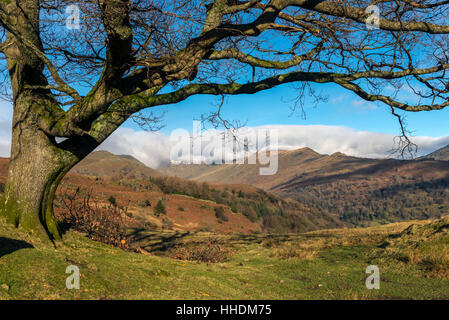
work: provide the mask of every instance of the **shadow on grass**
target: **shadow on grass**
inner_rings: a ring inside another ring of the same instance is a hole
[[[185,237],[191,233],[189,232],[178,232],[171,234],[162,234],[150,232],[144,229],[139,229],[134,231],[129,235],[133,240],[131,241],[137,244],[143,249],[149,252],[157,252],[155,251],[163,252],[168,250],[176,245],[177,240]]]
[[[274,234],[270,235],[265,234],[249,235],[238,234],[230,235],[225,235],[213,234],[202,236],[195,232],[179,232],[163,232],[151,231],[144,229],[134,229],[128,234],[134,246],[139,247],[149,252],[156,253],[164,253],[173,248],[180,245],[184,245],[187,243],[183,243],[182,239],[187,238],[197,244],[204,242],[206,243],[213,239],[219,240],[224,244],[231,246],[236,245],[241,245],[260,244],[265,241],[271,241],[277,244],[290,241],[293,239],[291,235]]]
[[[10,254],[21,249],[28,248],[34,248],[32,245],[25,241],[21,240],[17,240],[8,238],[0,237],[0,258],[4,256],[5,255]]]

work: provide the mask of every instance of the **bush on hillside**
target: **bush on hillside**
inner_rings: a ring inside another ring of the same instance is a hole
[[[108,202],[112,205],[116,207],[117,206],[117,202],[114,196],[111,195],[108,199]]]
[[[140,207],[151,207],[151,201],[148,199],[141,201],[139,204]]]
[[[162,214],[166,214],[166,208],[162,201],[163,200],[159,200],[156,205],[154,211],[156,215],[156,216],[160,216]]]
[[[221,207],[214,207],[215,215],[218,220],[223,222],[228,221],[228,218],[225,213],[224,208],[220,206]]]

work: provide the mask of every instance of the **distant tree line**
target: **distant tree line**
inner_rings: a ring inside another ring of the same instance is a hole
[[[340,220],[351,223],[356,226],[366,226],[375,222],[384,223],[415,219],[437,218],[449,213],[449,178],[425,181],[418,178],[394,177],[394,182],[386,186],[379,186],[382,182],[366,180],[357,182],[342,180],[335,182],[317,185],[305,186],[294,191],[294,199],[315,210],[322,211],[339,216]]]

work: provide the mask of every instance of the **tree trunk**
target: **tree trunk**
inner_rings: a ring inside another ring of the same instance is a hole
[[[29,46],[30,42],[35,48],[43,51],[39,28],[39,0],[22,0],[20,1],[8,1],[7,7],[10,18],[18,33],[29,44],[25,45],[12,32],[8,32],[5,53],[8,64],[14,103],[11,155],[8,177],[4,193],[0,199],[0,214],[5,215],[8,221],[17,226],[21,226],[37,234],[43,239],[60,240],[61,236],[57,223],[53,215],[53,202],[57,188],[62,179],[71,168],[97,146],[94,140],[90,146],[88,139],[78,140],[71,146],[64,148],[57,144],[54,137],[48,135],[41,129],[53,125],[51,120],[60,116],[64,113],[50,90],[46,89],[48,82],[44,73],[44,63]]]
[[[4,193],[0,202],[0,210],[7,218],[8,222],[37,234],[42,239],[60,240],[61,236],[58,226],[53,214],[53,202],[57,188],[63,177],[77,161],[74,156],[67,156],[67,153],[57,147],[55,139],[46,135],[35,123],[36,121],[30,113],[26,113],[24,109],[30,106],[16,102],[14,108],[11,156],[8,177]]]

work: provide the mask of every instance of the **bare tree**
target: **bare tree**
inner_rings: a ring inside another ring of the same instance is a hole
[[[1,43],[0,49],[4,57],[4,71],[8,73],[2,90],[14,103],[11,159],[8,179],[2,202],[2,211],[10,222],[35,231],[42,236],[56,241],[61,238],[53,213],[53,201],[58,184],[68,171],[97,147],[125,121],[145,109],[180,102],[193,95],[204,94],[221,96],[254,93],[288,83],[334,83],[366,100],[382,102],[395,116],[399,110],[412,112],[443,109],[449,104],[448,20],[449,0],[409,0],[333,0],[161,0],[155,1],[105,0],[67,1],[9,0],[0,2]],[[411,102],[400,98],[411,90],[420,98]],[[378,20],[368,8],[371,4],[377,6],[381,15]],[[77,9],[80,13],[80,22],[77,30]]]

